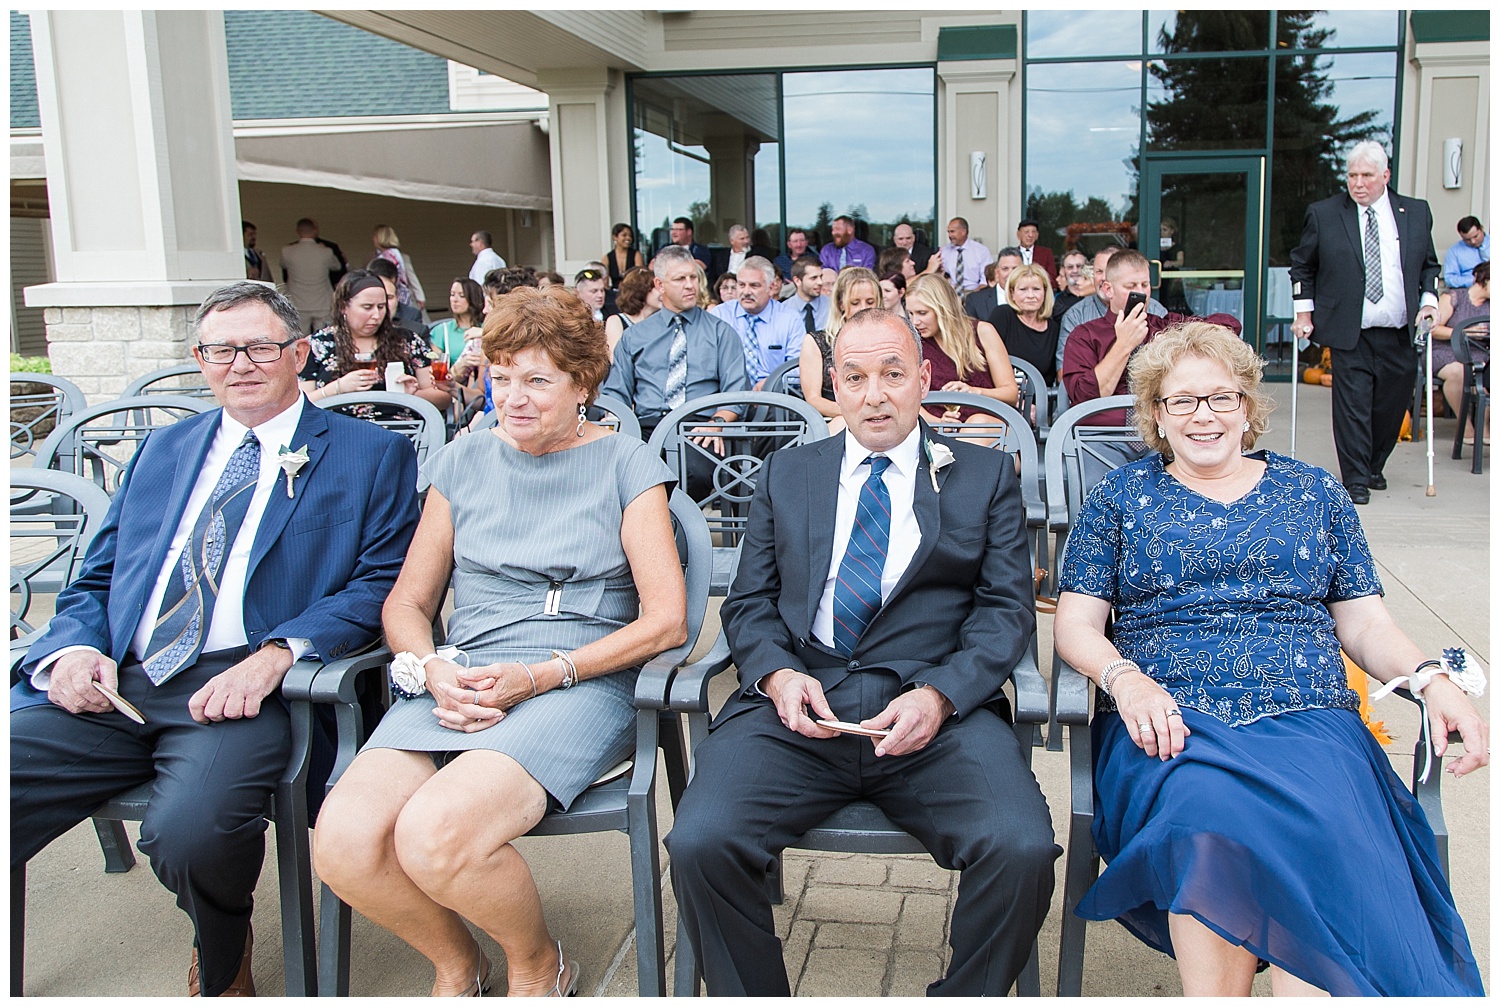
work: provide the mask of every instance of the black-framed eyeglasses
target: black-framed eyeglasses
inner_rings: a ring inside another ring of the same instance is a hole
[[[205,362],[213,364],[232,364],[238,354],[243,352],[252,363],[270,363],[279,360],[285,348],[297,342],[302,337],[295,337],[282,342],[257,342],[242,346],[227,344],[196,344],[195,350]]]
[[[1163,406],[1169,415],[1190,415],[1196,412],[1200,403],[1207,403],[1211,411],[1219,413],[1227,413],[1235,411],[1243,401],[1243,394],[1238,392],[1220,392],[1209,395],[1198,396],[1190,395],[1175,395],[1167,397],[1158,397],[1155,401]]]

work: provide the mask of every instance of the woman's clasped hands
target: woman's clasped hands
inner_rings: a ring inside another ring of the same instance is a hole
[[[1180,710],[1170,694],[1146,674],[1133,669],[1121,673],[1112,685],[1111,695],[1133,741],[1149,756],[1167,760],[1181,753],[1190,730],[1185,724]]]
[[[490,727],[502,720],[509,709],[536,694],[532,678],[520,663],[498,663],[471,669],[445,662],[443,666],[429,671],[429,689],[437,704],[433,712],[441,724],[449,729],[471,733]]]

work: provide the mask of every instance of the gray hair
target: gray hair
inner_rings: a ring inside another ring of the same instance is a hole
[[[1389,164],[1388,156],[1383,146],[1378,142],[1371,140],[1367,140],[1354,144],[1347,152],[1345,158],[1346,171],[1358,162],[1370,165],[1380,171],[1388,170]]]
[[[203,323],[210,314],[233,309],[249,304],[262,304],[269,308],[283,324],[286,338],[300,338],[302,334],[298,310],[286,297],[269,284],[246,280],[229,284],[214,291],[202,302],[195,315],[193,323],[195,337],[199,335]]]
[[[1006,246],[998,250],[995,254],[995,260],[1008,256],[1017,258],[1024,259],[1021,249],[1015,246]]]
[[[672,266],[676,265],[692,263],[696,261],[687,248],[679,245],[669,244],[661,249],[657,254],[653,262],[653,271],[656,277],[664,279]]]
[[[748,228],[741,224],[734,224],[729,227],[727,233],[731,239],[738,234],[743,234],[749,237],[749,232]]]
[[[772,262],[761,256],[748,256],[739,268],[738,274],[742,274],[747,271],[758,271],[762,273],[768,285],[773,284],[780,273]]]
[[[904,329],[911,335],[918,361],[923,359],[922,337],[906,316],[879,306],[859,311],[844,322],[835,341],[835,347],[838,340],[843,338],[851,328],[884,323],[895,324]]]

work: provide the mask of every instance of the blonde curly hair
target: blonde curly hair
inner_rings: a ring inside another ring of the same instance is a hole
[[[1242,394],[1248,427],[1241,435],[1241,451],[1250,451],[1269,427],[1269,417],[1276,405],[1275,401],[1260,389],[1264,363],[1252,348],[1227,327],[1200,321],[1191,321],[1164,330],[1135,352],[1128,365],[1129,387],[1136,398],[1134,421],[1143,441],[1169,460],[1174,456],[1166,438],[1158,433],[1157,404],[1165,379],[1184,357],[1197,356],[1219,364],[1231,375],[1236,389]]]

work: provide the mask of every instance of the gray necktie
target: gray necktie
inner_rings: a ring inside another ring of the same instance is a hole
[[[218,596],[223,566],[246,514],[258,482],[260,470],[260,443],[253,432],[249,432],[232,454],[212,494],[201,510],[163,597],[158,619],[149,642],[143,666],[152,683],[158,686],[194,662],[200,654]]]
[[[848,247],[846,246],[840,249],[839,263],[839,267],[841,270],[847,266],[848,262]]]
[[[1366,209],[1366,224],[1364,236],[1365,282],[1365,299],[1374,304],[1379,303],[1383,296],[1382,270],[1379,231],[1373,206]]]
[[[665,384],[666,403],[669,409],[683,405],[686,399],[687,379],[687,340],[684,322],[681,315],[676,315],[671,322],[673,336],[669,352],[667,376]]]

